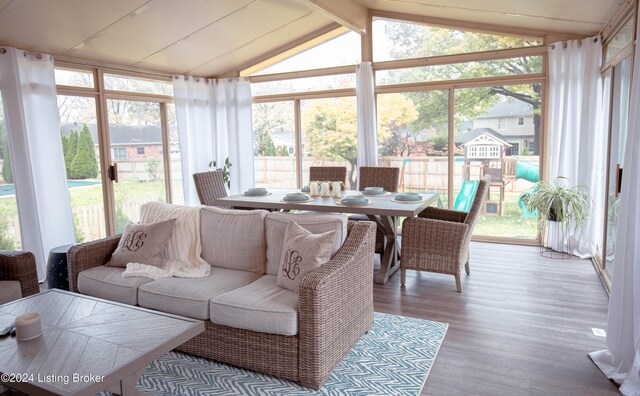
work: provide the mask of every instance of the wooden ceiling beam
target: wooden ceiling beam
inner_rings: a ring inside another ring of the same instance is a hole
[[[367,29],[368,12],[367,8],[351,0],[297,0],[302,4],[309,8],[322,14],[336,22],[360,34],[365,34]]]

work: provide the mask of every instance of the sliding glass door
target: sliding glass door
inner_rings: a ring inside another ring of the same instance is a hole
[[[603,266],[607,276],[611,279],[615,255],[615,245],[619,203],[621,186],[623,181],[623,174],[624,153],[626,142],[628,123],[632,60],[630,56],[615,66],[605,77],[605,83],[609,81],[610,87],[606,87],[605,91],[610,90],[610,132],[606,197],[605,237],[603,243],[604,249],[603,260]]]

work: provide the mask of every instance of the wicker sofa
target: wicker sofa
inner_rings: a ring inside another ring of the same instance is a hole
[[[36,262],[33,253],[25,251],[4,250],[0,250],[0,305],[14,300],[34,294],[39,293],[39,288],[36,267]]]
[[[204,320],[206,331],[177,348],[182,351],[292,380],[311,388],[320,389],[337,363],[373,324],[372,276],[376,226],[369,222],[349,222],[341,215],[322,215],[271,213],[264,211],[245,211],[204,207],[201,211],[216,211],[228,217],[216,222],[219,226],[234,227],[236,217],[241,224],[243,217],[259,214],[264,217],[264,239],[241,237],[242,232],[235,231],[216,235],[226,240],[214,242],[220,246],[228,246],[239,252],[248,243],[265,243],[265,264],[257,271],[221,267],[216,258],[207,260],[203,249],[202,257],[212,266],[209,278],[166,278],[153,281],[147,278],[125,278],[104,266],[119,243],[120,235],[74,246],[68,252],[70,287],[74,291]],[[306,276],[302,281],[298,293],[278,288],[269,255],[274,255],[273,246],[285,237],[272,234],[291,219],[313,232],[324,232],[325,223],[337,222],[343,229],[343,239],[338,241],[331,260]],[[201,233],[213,224],[201,214]],[[255,304],[257,312],[247,311],[247,305]],[[203,247],[210,240],[202,234]],[[92,277],[101,277],[98,284],[93,283]],[[281,223],[279,228],[270,225]]]

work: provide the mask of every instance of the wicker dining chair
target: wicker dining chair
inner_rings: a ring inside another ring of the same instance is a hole
[[[309,169],[309,181],[340,181],[344,183],[346,179],[347,167],[317,166],[311,166]]]
[[[396,167],[366,167],[364,166],[359,168],[359,189],[362,190],[367,187],[382,187],[389,192],[397,192],[398,190],[399,177],[400,169]],[[376,234],[376,253],[383,253],[385,245],[384,234],[380,229],[377,229]],[[365,215],[356,215],[358,214],[349,216],[349,220],[360,221],[369,221],[370,219]]]
[[[396,167],[366,167],[364,166],[359,168],[359,189],[362,190],[367,187],[382,187],[389,192],[397,192],[398,188],[400,169]]]
[[[229,208],[226,206],[216,204],[216,200],[228,196],[225,186],[222,170],[215,170],[213,171],[209,171],[193,174],[193,178],[200,203],[207,206],[219,206],[217,207]]]
[[[462,292],[460,277],[462,265],[464,265],[467,275],[470,274],[469,259],[470,242],[474,227],[488,190],[491,177],[486,175],[480,182],[469,212],[465,212],[429,207],[420,213],[418,217],[408,218],[403,222],[402,231],[402,256],[400,264],[401,274],[401,285],[405,284],[407,270],[425,271],[452,275],[455,277],[457,291]]]
[[[39,293],[39,289],[35,257],[32,252],[9,250],[0,250],[0,304],[5,303],[23,297]],[[19,282],[19,292],[17,286],[15,282]]]

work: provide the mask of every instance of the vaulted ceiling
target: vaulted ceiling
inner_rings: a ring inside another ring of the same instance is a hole
[[[480,23],[586,35],[596,34],[604,27],[616,4],[616,0],[312,0],[18,0],[0,0],[0,44],[67,57],[182,74],[213,76],[246,66],[251,62],[322,30],[340,23],[353,29],[357,29],[367,8]]]

